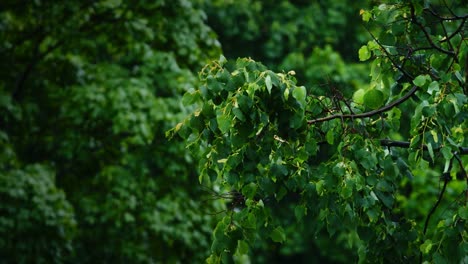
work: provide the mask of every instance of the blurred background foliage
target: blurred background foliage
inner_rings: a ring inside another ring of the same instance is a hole
[[[197,71],[210,60],[220,57],[220,46],[215,34],[205,23],[205,14],[192,6],[190,1],[118,1],[2,1],[0,9],[0,138],[1,145],[0,176],[0,258],[3,263],[93,263],[97,261],[108,263],[200,262],[208,255],[214,218],[211,214],[221,206],[220,201],[206,200],[211,197],[197,183],[197,170],[181,142],[167,142],[164,134],[187,113],[181,105],[180,94],[197,84]]]
[[[279,72],[293,70],[297,73],[298,82],[306,86],[315,94],[329,94],[328,87],[332,85],[341,88],[346,95],[350,95],[354,88],[361,86],[367,80],[368,72],[366,65],[356,63],[358,59],[357,52],[361,45],[369,40],[370,36],[362,25],[358,10],[368,8],[372,3],[366,0],[352,1],[265,1],[251,0],[229,1],[199,1],[208,16],[208,23],[218,35],[226,58],[250,57],[265,64],[269,69]]]
[[[372,1],[345,1],[171,0],[146,0],[56,1],[50,0],[24,1],[6,0],[0,2],[0,236],[0,260],[6,263],[92,263],[96,261],[120,263],[200,263],[210,254],[211,234],[226,203],[198,184],[197,160],[189,155],[182,142],[166,140],[165,132],[179,122],[190,111],[181,104],[182,93],[198,85],[197,74],[205,64],[223,54],[226,58],[251,57],[277,72],[295,70],[299,82],[315,94],[330,95],[332,86],[348,97],[368,83],[370,65],[358,62],[357,50],[371,38],[362,26],[358,10],[370,7]],[[331,240],[328,234],[311,233],[316,220],[305,216],[299,227],[286,229],[288,240],[284,245],[260,242],[253,250],[255,263],[308,262],[349,262],[357,257],[351,249],[352,240],[337,233]],[[294,220],[294,198],[286,199],[278,212],[285,226]]]

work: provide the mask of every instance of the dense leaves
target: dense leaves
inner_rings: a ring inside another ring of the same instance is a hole
[[[232,263],[422,262],[455,263],[467,262],[467,124],[467,76],[466,7],[459,1],[301,1],[270,1],[250,0],[228,1],[138,1],[116,0],[88,1],[7,1],[0,3],[0,240],[0,263],[90,263],[101,262],[132,263]]]
[[[239,59],[234,63],[223,58],[207,65],[200,74],[201,86],[185,95],[186,103],[202,100],[200,108],[172,130],[187,139],[187,146],[200,155],[200,182],[212,182],[242,195],[241,200],[215,229],[210,263],[227,262],[237,259],[246,242],[253,251],[262,247],[262,243],[282,243],[297,240],[286,229],[301,230],[303,216],[316,223],[306,226],[316,237],[325,232],[339,247],[352,249],[350,256],[361,262],[393,262],[440,261],[457,262],[464,261],[467,253],[467,237],[464,213],[468,180],[465,169],[468,142],[464,135],[468,126],[467,98],[464,73],[467,50],[464,24],[468,17],[461,6],[426,1],[425,5],[404,1],[392,4],[383,4],[360,12],[371,40],[357,52],[361,61],[371,60],[370,85],[356,90],[352,101],[347,93],[333,87],[324,95],[315,89],[296,85],[295,71],[276,73],[250,59]],[[319,240],[315,244],[326,253],[330,244]],[[451,181],[457,173],[459,181]]]
[[[164,132],[177,123],[185,113],[180,103],[180,94],[197,84],[196,72],[211,59],[219,55],[219,45],[212,30],[203,22],[204,15],[188,1],[69,1],[65,2],[47,1],[24,2],[3,1],[0,10],[0,88],[1,182],[0,259],[11,263],[50,262],[133,262],[202,261],[209,252],[209,240],[214,218],[210,213],[217,210],[218,201],[208,200],[208,193],[196,185],[197,177],[190,158],[181,143],[166,144]]]

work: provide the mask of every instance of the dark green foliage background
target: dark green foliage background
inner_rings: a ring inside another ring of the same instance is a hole
[[[380,88],[390,101],[399,97],[412,81],[404,81],[372,39],[371,33],[378,34],[391,23],[398,25],[377,36],[389,46],[398,46],[406,40],[394,14],[409,12],[406,6],[390,11],[378,1],[272,1],[247,0],[231,1],[180,0],[21,1],[8,0],[0,2],[0,263],[195,263],[220,261],[242,263],[342,263],[362,261],[413,261],[421,251],[427,261],[459,261],[468,250],[466,229],[467,211],[459,194],[466,188],[462,180],[449,184],[446,196],[426,238],[421,235],[422,225],[439,192],[439,178],[445,162],[457,145],[467,146],[467,99],[456,82],[467,82],[462,71],[467,50],[466,39],[454,39],[461,46],[459,62],[453,67],[439,54],[428,52],[409,62],[408,69],[427,91],[431,80],[423,64],[437,66],[442,80],[437,80],[442,94],[437,98],[421,92],[412,100],[389,112],[385,120],[372,119],[353,121],[351,134],[338,119],[311,128],[304,122],[313,115],[333,114],[335,102],[357,97],[356,91]],[[442,154],[393,149],[390,154],[372,140],[386,137],[411,140],[413,146],[422,143],[434,143],[434,132],[447,147]],[[361,11],[372,12],[376,22],[365,29]],[[425,40],[420,31],[408,29],[415,43]],[[448,0],[457,14],[465,14],[467,9]],[[356,111],[366,110],[362,104],[352,104]],[[420,121],[434,115],[431,124]],[[442,35],[434,24],[433,36]]]

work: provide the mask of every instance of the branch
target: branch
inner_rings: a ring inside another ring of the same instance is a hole
[[[411,12],[412,20],[421,30],[424,34],[430,45],[435,49],[445,54],[449,55],[454,58],[455,61],[458,62],[458,58],[456,56],[455,52],[447,50],[444,49],[434,43],[429,34],[422,24],[417,21],[417,18],[415,14],[414,6],[412,4],[411,7]]]
[[[42,53],[39,53],[39,47],[42,41],[42,40],[36,45],[35,49],[35,53],[34,57],[26,67],[18,79],[16,83],[15,88],[12,94],[12,97],[17,101],[21,100],[20,99],[24,84],[36,65],[45,57],[50,53],[59,47],[64,42],[60,41],[59,41],[55,44]]]
[[[428,11],[430,13],[434,16],[441,20],[449,21],[462,20],[466,20],[468,18],[468,14],[467,14],[460,16],[453,14],[455,16],[449,17],[444,17],[438,14],[433,10],[430,8],[425,8],[424,11]],[[450,11],[452,12],[451,9]]]
[[[399,65],[393,60],[391,55],[387,50],[367,27],[365,27],[365,28],[372,38],[379,46],[381,49],[385,54],[390,61],[392,65],[398,69],[401,73],[407,77],[412,80],[415,78],[410,74],[404,69],[403,70],[403,66],[404,62],[402,65]]]
[[[390,110],[394,107],[395,107],[404,102],[408,99],[416,92],[418,88],[417,86],[413,86],[409,92],[404,95],[404,96],[389,104],[381,108],[371,111],[359,114],[337,114],[321,118],[306,121],[309,125],[313,124],[327,121],[339,118],[341,119],[345,119],[364,118],[374,116]]]
[[[459,26],[455,31],[451,33],[451,35],[440,41],[442,43],[450,40],[451,39],[463,29],[465,23],[467,18],[464,18],[462,22],[461,22]]]
[[[447,185],[450,180],[450,178],[447,178],[443,175],[444,184],[442,189],[436,202],[432,208],[431,209],[426,218],[426,220],[424,226],[423,234],[425,235],[426,234],[430,218],[435,211],[439,205],[442,199],[445,192],[446,188]],[[451,173],[449,172],[445,172],[442,174]]]
[[[381,146],[391,147],[410,148],[410,142],[404,141],[397,141],[386,139],[381,139],[380,142]],[[457,152],[457,154],[462,155],[468,155],[468,147],[459,147],[459,149]],[[428,150],[428,149],[427,145],[422,145],[423,150]],[[433,150],[435,151],[439,151],[440,149],[441,148],[437,148]]]

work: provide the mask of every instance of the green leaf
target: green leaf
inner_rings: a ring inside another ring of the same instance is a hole
[[[468,220],[468,206],[464,205],[466,206],[459,207],[458,211],[458,215],[461,216],[459,217],[465,220]]]
[[[219,60],[218,59],[220,66],[223,66],[227,61],[227,59],[222,55],[220,55]]]
[[[221,259],[215,254],[211,254],[209,257],[209,258],[206,259],[206,263],[209,264],[219,264],[221,263]]]
[[[429,143],[428,142],[427,147],[431,160],[434,161],[434,153],[433,148],[431,143]]]
[[[303,205],[300,205],[296,206],[294,210],[295,216],[298,221],[301,221],[303,217],[307,214],[307,208]]]
[[[439,83],[436,81],[434,81],[429,84],[427,92],[432,95],[434,92],[438,92],[439,90]]]
[[[362,104],[364,103],[364,99],[363,99],[365,94],[365,90],[364,89],[360,89],[356,91],[355,91],[353,95],[353,101],[358,104]]]
[[[255,214],[251,212],[250,212],[244,220],[242,225],[244,228],[255,229],[257,225],[257,218]]]
[[[377,89],[369,89],[364,95],[363,99],[364,105],[370,109],[376,109],[382,106],[384,102],[384,96],[383,92]]]
[[[243,240],[238,240],[237,247],[237,251],[236,253],[240,255],[243,255],[248,254],[249,248],[248,243]]]
[[[257,189],[257,184],[256,184],[252,182],[248,184],[242,188],[242,193],[246,198],[253,199],[256,193]]]
[[[218,163],[222,163],[222,164],[226,163],[228,159],[226,158],[222,159],[217,160]]]
[[[288,100],[290,91],[289,88],[286,87],[284,91],[283,95],[285,99],[286,102]]]
[[[300,86],[298,87],[294,87],[292,94],[295,99],[300,102],[301,105],[304,109],[306,102],[306,89],[304,86]]]
[[[430,251],[433,245],[432,241],[429,239],[427,239],[420,247],[420,251],[424,254],[428,254]]]
[[[421,75],[417,76],[413,81],[413,84],[419,87],[423,87],[425,83],[429,80],[430,80],[430,77],[427,75]]]
[[[231,117],[228,116],[223,114],[224,115],[219,115],[216,117],[218,125],[219,130],[224,134],[228,132],[231,126]]]
[[[270,235],[271,239],[275,242],[282,243],[286,240],[286,236],[282,227],[280,226],[279,226],[273,230]]]
[[[367,60],[371,57],[371,53],[368,48],[367,45],[365,45],[361,47],[358,52],[359,56],[359,60],[361,61],[365,61]]]
[[[372,16],[371,12],[370,12],[366,10],[361,9],[360,12],[361,17],[362,15],[362,19],[364,22],[368,22]]]
[[[242,111],[238,108],[236,107],[235,106],[232,110],[236,118],[239,119],[239,120],[244,122],[246,120],[244,115]]]
[[[379,214],[377,210],[374,208],[370,208],[370,209],[366,211],[366,213],[368,217],[370,222],[374,223],[377,222]]]
[[[267,88],[269,94],[271,94],[272,87],[272,83],[270,75],[267,75],[265,79],[265,84]]]
[[[193,91],[191,92],[186,92],[183,96],[182,101],[183,105],[188,106],[194,103],[198,100],[200,99],[200,92],[198,91]]]
[[[316,183],[315,187],[316,185],[316,190],[318,194],[318,195],[322,196],[323,195],[325,190],[325,185],[324,187],[325,183],[324,180],[320,180]]]
[[[334,137],[335,133],[331,128],[328,132],[327,130],[326,137],[326,139],[328,144],[333,145],[334,141]]]
[[[376,195],[377,195],[379,199],[386,207],[390,209],[393,208],[394,200],[393,196],[389,193],[386,192],[376,191]]]
[[[440,151],[443,155],[445,160],[450,160],[453,156],[453,154],[451,148],[447,146],[445,146],[441,148]]]

